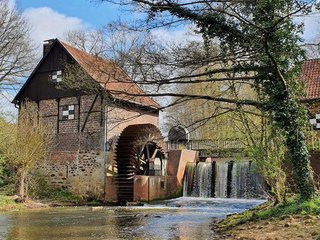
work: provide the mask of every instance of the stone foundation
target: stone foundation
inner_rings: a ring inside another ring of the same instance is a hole
[[[85,195],[93,189],[99,189],[100,193],[97,195],[101,195],[103,192],[103,179],[104,175],[103,168],[103,163],[102,159],[101,154],[95,151],[91,151],[89,152],[56,152],[50,156],[49,160],[44,164],[43,169],[45,175],[49,185],[56,188],[60,188],[67,189],[75,193],[81,194]]]

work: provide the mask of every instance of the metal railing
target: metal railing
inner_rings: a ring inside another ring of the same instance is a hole
[[[197,150],[201,151],[205,150],[216,151],[232,150],[236,149],[238,150],[245,149],[246,145],[241,141],[236,139],[231,139],[229,140],[191,140],[188,142],[172,142],[170,141],[166,142],[167,148],[169,150],[185,149],[192,150]],[[320,138],[314,138],[310,139],[307,139],[307,146],[309,151],[320,151]]]
[[[245,144],[242,142],[238,140],[191,140],[188,142],[169,142],[171,141],[166,142],[168,151],[169,150],[179,149],[200,150],[216,150],[237,149],[241,149],[245,148]]]

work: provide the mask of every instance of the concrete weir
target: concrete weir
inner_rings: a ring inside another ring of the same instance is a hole
[[[218,198],[238,198],[242,199],[255,198],[263,198],[266,190],[266,187],[262,177],[255,170],[252,162],[245,160],[241,161],[220,161],[208,163],[209,162],[187,163],[183,187],[183,195],[190,197],[200,197],[209,198],[213,197]]]

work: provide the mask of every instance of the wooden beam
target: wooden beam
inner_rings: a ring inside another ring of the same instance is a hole
[[[81,132],[83,132],[87,122],[90,114],[99,95],[97,94],[96,94],[94,99],[90,107],[89,111],[88,111],[82,127],[81,130]]]

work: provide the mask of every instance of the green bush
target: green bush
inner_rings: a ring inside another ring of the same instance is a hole
[[[14,169],[5,164],[4,157],[0,155],[0,194],[9,195],[14,195],[16,192],[16,184],[15,173]]]
[[[0,153],[0,186],[3,186],[4,182],[4,158]]]
[[[46,198],[49,191],[49,187],[48,186],[44,176],[38,171],[36,171],[31,174],[33,175],[28,176],[27,181],[27,195],[32,199],[41,199]]]
[[[39,199],[44,200],[44,199],[56,201],[78,201],[79,197],[75,196],[71,193],[68,191],[64,189],[57,189],[53,188],[47,184],[47,182],[43,174],[39,171],[34,171],[28,178],[28,186],[27,190],[28,192],[28,196],[32,199]]]

